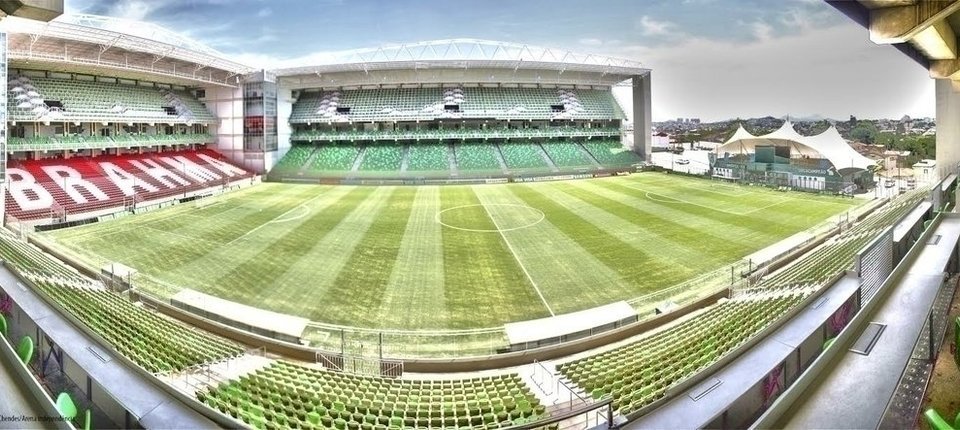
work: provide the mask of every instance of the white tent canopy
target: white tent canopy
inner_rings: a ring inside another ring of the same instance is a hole
[[[836,169],[865,169],[876,163],[855,151],[841,136],[834,126],[830,126],[825,132],[812,136],[803,136],[796,132],[790,121],[786,121],[778,130],[762,136],[755,136],[744,129],[741,124],[731,137],[718,149],[718,153],[754,153],[757,146],[773,145],[778,146],[790,146],[793,153],[814,158],[824,158],[830,161]]]

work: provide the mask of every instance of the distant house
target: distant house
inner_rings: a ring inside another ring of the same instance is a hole
[[[931,183],[937,179],[936,164],[936,160],[930,159],[923,159],[912,166],[915,179],[920,182]]]

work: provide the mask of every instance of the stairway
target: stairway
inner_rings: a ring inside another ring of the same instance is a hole
[[[452,173],[458,173],[458,165],[455,152],[454,146],[451,142],[446,144],[447,150],[447,155],[449,164],[449,168]]]
[[[504,158],[499,145],[500,144],[494,143],[493,146],[494,151],[503,173],[506,174],[508,173],[508,169]]]
[[[593,164],[596,169],[600,169],[603,167],[595,157],[579,142],[575,142],[575,145],[588,160]]]
[[[402,151],[402,159],[400,168],[400,172],[406,172],[408,167],[409,155],[410,148],[408,144],[404,144]]]
[[[559,168],[555,164],[540,143],[536,143],[536,148],[539,149],[539,153],[546,163],[552,172],[558,172]]]
[[[353,172],[357,172],[359,168],[362,163],[365,153],[366,149],[366,146],[362,146],[360,149],[358,154],[356,158],[350,171]]]

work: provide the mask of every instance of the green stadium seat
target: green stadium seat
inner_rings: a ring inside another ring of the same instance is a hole
[[[4,316],[5,315],[0,314],[0,336],[6,337],[7,335],[8,329],[6,320]]]
[[[28,336],[24,336],[19,343],[17,349],[17,354],[21,361],[25,364],[29,365],[33,357],[34,351],[34,342],[32,338]]]
[[[61,416],[65,419],[69,420],[73,420],[76,416],[78,412],[76,406],[73,401],[69,394],[64,392],[59,394],[56,400],[56,406],[57,410]]]
[[[936,410],[931,408],[925,411],[923,415],[925,419],[932,429],[937,430],[960,430],[960,412],[956,417],[955,421],[952,425],[944,419],[941,416]]]

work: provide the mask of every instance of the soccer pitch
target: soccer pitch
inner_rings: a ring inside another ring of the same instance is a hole
[[[525,184],[458,186],[332,186],[267,183],[218,197],[210,205],[183,204],[157,211],[43,234],[95,266],[113,260],[138,269],[136,286],[166,297],[182,286],[230,300],[327,323],[374,328],[409,329],[472,329],[576,311],[656,291],[730,264],[751,253],[819,223],[864,201],[738,186],[659,173],[645,173],[625,177]]]

